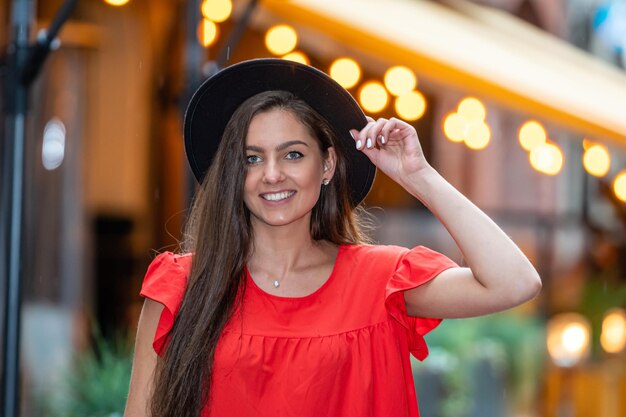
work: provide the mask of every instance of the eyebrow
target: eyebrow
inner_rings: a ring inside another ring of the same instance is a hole
[[[303,145],[307,147],[309,147],[309,145],[305,142],[298,140],[292,140],[280,144],[274,149],[277,151],[281,151],[291,146],[296,145]],[[264,152],[264,149],[260,147],[256,146],[246,146],[246,150],[257,152]]]

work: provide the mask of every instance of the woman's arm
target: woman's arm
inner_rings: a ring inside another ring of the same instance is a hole
[[[135,350],[129,392],[125,410],[124,417],[144,417],[149,415],[149,410],[150,392],[153,379],[153,375],[157,360],[157,356],[152,346],[153,340],[161,313],[163,309],[163,305],[152,300],[146,299],[143,306],[139,321],[137,334],[135,344]]]
[[[535,297],[541,288],[541,281],[536,271],[523,253],[499,227],[484,213],[460,193],[430,166],[425,159],[414,127],[395,118],[372,120],[361,132],[353,131],[357,147],[363,151],[375,165],[423,203],[439,219],[458,245],[469,268],[452,268],[441,273],[437,278],[404,293],[409,314],[417,316],[449,318],[467,317],[487,314],[511,308]]]

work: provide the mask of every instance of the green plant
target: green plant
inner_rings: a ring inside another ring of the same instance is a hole
[[[508,406],[515,408],[522,408],[531,401],[536,389],[536,384],[545,358],[544,347],[545,339],[543,322],[536,318],[524,316],[510,312],[469,319],[444,321],[440,327],[426,337],[432,355],[423,363],[414,362],[414,373],[419,381],[420,374],[427,372],[438,375],[443,386],[444,394],[438,406],[438,415],[445,417],[464,417],[472,404],[471,392],[473,385],[478,383],[472,379],[472,370],[480,363],[486,363],[490,368],[503,377],[510,398]]]
[[[602,353],[602,349],[600,345],[600,336],[602,328],[602,321],[607,311],[613,308],[626,306],[626,285],[619,278],[617,269],[611,269],[604,273],[593,275],[586,281],[582,299],[578,311],[580,313],[589,319],[592,329],[592,352],[596,360]]]
[[[109,341],[96,334],[94,346],[79,356],[72,371],[67,377],[65,384],[49,402],[52,415],[56,417],[113,417],[122,416],[126,400],[132,365],[132,356],[129,344],[121,339]]]

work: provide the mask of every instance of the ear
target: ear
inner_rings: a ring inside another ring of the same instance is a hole
[[[334,147],[329,147],[327,150],[327,156],[323,162],[323,177],[329,180],[333,178],[336,166],[337,156]]]

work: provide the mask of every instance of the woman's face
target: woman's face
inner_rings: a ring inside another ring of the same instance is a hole
[[[278,226],[288,225],[297,222],[306,222],[307,228],[310,223],[310,213],[319,198],[323,179],[332,179],[335,167],[335,155],[333,147],[328,149],[327,158],[323,157],[317,140],[310,134],[308,129],[289,111],[275,109],[255,115],[250,124],[246,140],[246,160],[247,170],[244,187],[244,201],[251,214],[251,222],[254,228],[261,225]]]

